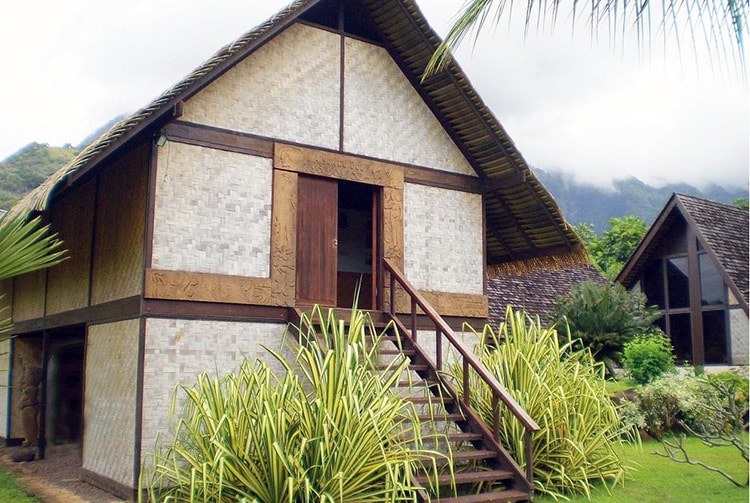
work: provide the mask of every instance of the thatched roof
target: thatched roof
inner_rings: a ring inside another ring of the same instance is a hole
[[[171,118],[184,102],[276,34],[297,20],[310,22],[304,17],[315,10],[338,9],[339,3],[365,17],[366,21],[467,158],[479,176],[486,196],[487,243],[486,250],[488,263],[493,264],[558,253],[578,253],[583,247],[572,227],[566,222],[553,198],[535,176],[499,122],[477,94],[459,66],[454,61],[442,71],[422,81],[422,72],[440,41],[413,0],[298,0],[267,21],[225,47],[177,84],[145,107],[113,126],[79,154],[73,161],[53,175],[14,207],[12,213],[43,211],[55,190],[72,183],[141,134],[152,134],[157,127]]]
[[[490,269],[490,276],[487,282],[487,292],[489,299],[489,323],[495,326],[504,319],[507,306],[512,306],[514,310],[523,310],[530,315],[539,316],[542,322],[549,323],[553,321],[555,313],[555,305],[558,298],[567,295],[573,286],[587,280],[591,280],[600,283],[606,283],[606,279],[601,274],[591,263],[576,256],[557,255],[559,256],[530,259],[501,265]]]

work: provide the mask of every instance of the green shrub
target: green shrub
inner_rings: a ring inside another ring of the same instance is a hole
[[[614,376],[612,362],[620,362],[624,344],[633,339],[636,335],[646,333],[651,330],[653,322],[661,316],[655,306],[645,307],[645,295],[637,291],[628,291],[618,283],[602,284],[589,279],[572,287],[569,293],[556,301],[556,320],[558,327],[567,322],[572,338],[581,340],[582,345],[590,349],[596,359],[605,363],[610,378]]]
[[[395,362],[389,372],[383,373],[373,370],[377,337],[370,318],[357,311],[347,333],[331,313],[325,319],[319,308],[320,332],[308,321],[299,334],[295,361],[289,362],[274,352],[288,372],[279,378],[262,362],[243,361],[238,373],[219,378],[201,374],[196,385],[179,387],[187,396],[185,408],[177,422],[175,438],[157,451],[143,483],[152,502],[249,502],[266,503],[415,501],[416,495],[412,477],[421,456],[418,422],[413,406],[391,392],[391,387],[406,364],[404,360]],[[406,431],[417,436],[416,441],[402,434]]]
[[[659,439],[663,438],[666,433],[679,431],[688,428],[698,432],[709,432],[715,428],[716,411],[722,407],[726,400],[715,386],[711,385],[708,376],[687,376],[665,375],[638,389],[641,411],[645,417],[646,427],[650,434]]]
[[[505,319],[496,332],[486,325],[481,340],[485,341],[478,349],[482,362],[542,429],[532,437],[535,486],[541,492],[556,495],[564,493],[589,493],[593,479],[608,485],[623,481],[625,469],[613,446],[622,436],[618,413],[606,390],[603,365],[595,361],[588,349],[574,349],[569,337],[561,342],[556,330],[543,328],[538,318],[532,319],[523,313],[508,309]],[[525,430],[508,409],[501,404],[500,440],[522,467],[526,465],[524,446]],[[469,381],[473,405],[487,424],[492,424],[492,398],[487,386],[472,373]],[[463,382],[461,365],[452,365],[450,371],[455,385],[460,388]]]
[[[622,361],[623,370],[638,384],[646,384],[666,373],[675,371],[675,358],[670,340],[662,332],[656,333],[636,336],[633,340],[625,344]]]

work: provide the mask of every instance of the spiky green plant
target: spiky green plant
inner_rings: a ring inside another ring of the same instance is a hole
[[[56,234],[51,234],[49,225],[42,225],[41,216],[28,221],[25,215],[11,218],[6,216],[0,219],[0,281],[26,273],[53,266],[64,260],[67,256],[67,252],[62,248],[63,244],[58,238]],[[3,312],[7,309],[0,309],[0,334],[9,331],[11,327],[11,319],[3,317]],[[4,296],[0,291],[0,300]]]
[[[421,451],[416,414],[412,405],[392,393],[391,388],[407,362],[402,359],[395,361],[385,373],[376,371],[374,361],[379,337],[368,315],[355,310],[347,328],[331,311],[327,316],[316,307],[311,318],[304,316],[300,327],[287,334],[296,336],[295,357],[292,362],[272,351],[286,369],[284,377],[278,377],[262,362],[243,361],[238,373],[218,378],[201,373],[195,386],[180,386],[187,399],[184,411],[178,420],[174,440],[156,452],[142,482],[152,502],[234,502],[239,501],[273,503],[288,502],[395,502],[416,500],[416,488],[411,481],[418,463],[427,451]]]
[[[575,349],[570,338],[562,340],[555,328],[543,328],[538,318],[531,318],[522,311],[514,312],[509,307],[504,321],[495,332],[488,324],[484,328],[478,352],[483,363],[508,390],[513,397],[542,428],[532,438],[535,486],[538,491],[558,496],[568,493],[583,493],[589,496],[592,481],[599,480],[609,487],[624,480],[625,468],[613,447],[623,433],[615,406],[609,398],[605,386],[603,365],[595,361],[589,349]],[[524,429],[509,410],[501,406],[500,442],[508,449],[521,466],[527,466],[524,445]],[[492,423],[492,398],[488,388],[473,374],[469,381],[472,391],[473,405],[488,425]],[[456,385],[460,387],[463,381],[462,368],[456,364],[450,371]]]

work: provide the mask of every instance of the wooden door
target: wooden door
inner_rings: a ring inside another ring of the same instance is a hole
[[[338,215],[338,185],[336,180],[299,175],[298,182],[297,221],[297,261],[296,278],[297,304],[319,304],[327,306],[335,306],[337,297],[336,285],[337,279],[337,237]]]

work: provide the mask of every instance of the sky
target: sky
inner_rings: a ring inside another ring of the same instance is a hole
[[[562,13],[554,30],[547,26],[523,36],[523,19],[517,15],[497,26],[487,25],[477,40],[466,40],[455,55],[457,61],[531,166],[568,175],[579,182],[610,188],[613,180],[633,176],[653,186],[682,182],[704,188],[709,184],[748,189],[750,118],[748,89],[735,65],[698,55],[684,42],[681,53],[673,44],[663,44],[658,26],[652,29],[652,49],[639,49],[636,36],[629,32],[611,44],[605,27],[595,41],[583,22],[572,31],[569,17]],[[76,144],[117,115],[134,111],[144,106],[219,50],[287,5],[288,0],[27,0],[20,2],[3,2],[0,8],[0,59],[3,69],[0,81],[0,160],[33,141],[53,145]],[[431,25],[442,37],[464,0],[416,0]]]

